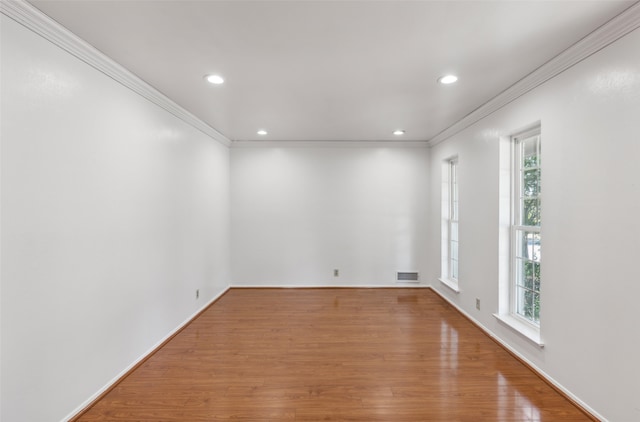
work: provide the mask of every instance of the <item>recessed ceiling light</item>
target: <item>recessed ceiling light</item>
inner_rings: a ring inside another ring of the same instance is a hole
[[[439,83],[444,84],[450,84],[455,83],[458,79],[458,77],[454,75],[447,75],[440,77],[438,80]]]
[[[393,132],[393,135],[400,136],[405,134],[405,131],[403,130],[398,129]]]
[[[257,134],[261,136],[267,135],[269,133],[265,130],[262,129],[257,131]]]
[[[213,84],[220,84],[224,83],[224,79],[220,76],[215,74],[209,74],[204,77],[208,82],[209,82]]]

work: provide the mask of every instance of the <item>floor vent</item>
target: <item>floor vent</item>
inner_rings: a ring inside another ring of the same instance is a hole
[[[419,280],[418,272],[397,272],[397,281],[402,282],[418,282]]]

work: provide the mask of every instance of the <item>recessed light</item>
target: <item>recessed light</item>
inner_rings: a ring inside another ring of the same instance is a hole
[[[267,135],[269,133],[265,130],[261,129],[262,130],[258,130],[257,133],[258,135],[263,136]]]
[[[224,83],[224,79],[220,76],[215,74],[209,74],[204,76],[204,78],[209,82],[213,84],[220,84]]]
[[[444,84],[450,84],[455,83],[458,79],[458,77],[454,75],[447,75],[440,77],[438,80],[439,83]]]
[[[405,131],[403,130],[398,129],[393,132],[393,135],[400,136],[405,134]]]

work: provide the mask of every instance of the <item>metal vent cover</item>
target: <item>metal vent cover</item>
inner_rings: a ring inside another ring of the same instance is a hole
[[[419,280],[419,276],[418,272],[397,272],[397,281],[411,281],[416,282]]]

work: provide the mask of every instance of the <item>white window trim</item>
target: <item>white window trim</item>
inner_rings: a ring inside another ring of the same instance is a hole
[[[458,225],[458,236],[456,239],[456,243],[458,243],[458,256],[459,258],[459,216],[455,216],[454,207],[454,203],[459,200],[459,196],[453,194],[458,194],[458,158],[456,157],[449,160],[449,194],[448,237],[448,245],[449,251],[448,268],[449,280],[456,285],[458,284],[459,271],[459,265],[456,266],[456,272],[458,277],[453,277],[454,260],[452,256],[452,229],[454,222]],[[455,260],[458,265],[459,259],[457,258]]]
[[[456,282],[452,282],[452,280],[444,278],[442,278],[442,277],[438,279],[441,283],[456,293],[460,293],[459,284]]]
[[[517,230],[523,230],[540,233],[540,226],[522,226],[513,224],[516,220],[516,212],[513,198],[516,198],[516,191],[515,172],[513,168],[515,161],[514,138],[524,138],[537,134],[541,134],[541,126],[539,122],[527,130],[519,131],[508,137],[501,137],[500,160],[500,237],[499,259],[500,263],[499,280],[499,308],[497,313],[493,314],[499,321],[515,331],[539,347],[545,347],[541,335],[540,326],[519,315],[515,311],[515,283],[514,278],[515,234]]]
[[[511,249],[510,266],[511,270],[509,288],[510,295],[509,308],[509,313],[513,318],[533,327],[539,331],[539,323],[528,319],[518,313],[516,309],[517,297],[517,291],[516,280],[517,276],[515,263],[517,258],[517,252],[520,246],[516,241],[518,231],[523,231],[536,233],[540,234],[541,229],[540,226],[535,226],[521,225],[522,218],[520,202],[524,195],[522,191],[521,180],[525,168],[519,165],[523,161],[522,152],[520,148],[521,141],[535,136],[540,137],[541,132],[539,126],[516,134],[511,137],[511,165],[518,163],[516,168],[512,168],[511,175],[511,206],[512,208],[510,240]]]
[[[544,347],[544,343],[541,337],[540,329],[527,321],[527,320],[516,315],[510,314],[501,314],[497,313],[492,315],[499,320],[499,321],[520,334],[527,339],[539,347]]]
[[[452,277],[451,230],[453,202],[452,168],[454,164],[457,171],[458,160],[458,156],[452,156],[443,161],[442,177],[441,190],[442,188],[441,201],[441,213],[442,217],[441,232],[441,275],[438,280],[456,293],[460,293],[458,279]],[[456,183],[458,179],[458,175],[456,173]],[[458,235],[459,233],[459,224],[458,226]],[[459,235],[458,237],[458,245],[459,243]],[[459,266],[458,268],[458,276],[459,274]],[[459,221],[459,217],[456,221]]]

